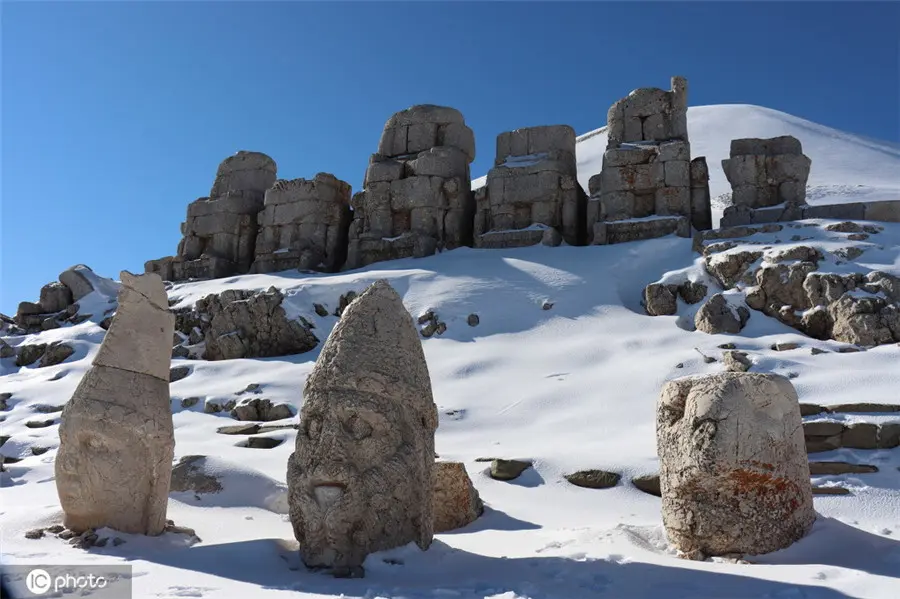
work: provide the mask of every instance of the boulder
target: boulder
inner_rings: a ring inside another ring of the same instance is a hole
[[[70,346],[61,342],[53,342],[48,346],[43,354],[40,358],[39,367],[46,367],[56,365],[61,363],[74,354],[75,350]]]
[[[461,528],[475,521],[484,511],[483,503],[466,470],[464,464],[457,462],[436,462],[434,468],[434,485],[433,502],[434,534],[440,533]]]
[[[744,306],[736,306],[730,303],[723,294],[716,294],[700,307],[695,316],[695,325],[698,330],[710,334],[737,334],[743,329],[750,317],[750,311]]]
[[[685,555],[696,558],[734,554],[763,554],[789,546],[808,532],[815,518],[798,398],[790,382],[779,375],[747,373],[722,373],[674,380],[664,384],[657,407],[657,446],[660,459],[663,521],[669,540]]]
[[[253,398],[239,403],[231,412],[232,417],[238,420],[245,421],[262,421],[266,422],[292,418],[294,414],[293,410],[290,405],[283,403],[273,403],[268,399]]]
[[[91,269],[85,265],[81,264],[70,267],[61,273],[58,278],[60,283],[70,290],[73,302],[77,302],[95,290],[92,280],[95,275]]]
[[[652,316],[669,315],[673,315],[677,313],[677,306],[676,291],[672,290],[678,288],[673,285],[668,285],[660,283],[653,283],[644,288],[644,306],[647,313]]]
[[[508,481],[513,480],[517,478],[527,469],[531,467],[531,462],[519,460],[507,459],[495,459],[491,460],[490,475],[494,480]]]
[[[56,313],[64,310],[73,303],[73,295],[71,290],[66,286],[61,283],[54,282],[46,285],[41,289],[39,303],[44,313]]]
[[[745,352],[731,350],[723,353],[723,362],[727,371],[736,372],[746,372],[751,368],[753,363],[749,358],[747,353]]]
[[[575,486],[592,489],[603,489],[615,487],[621,478],[621,474],[600,470],[593,469],[591,470],[584,470],[563,476],[568,482]]]
[[[123,532],[155,535],[162,532],[166,524],[166,510],[174,449],[174,436],[169,393],[169,363],[175,318],[169,310],[165,288],[157,274],[135,276],[123,270],[116,314],[89,371],[84,376],[63,411],[59,429],[60,443],[55,462],[56,484],[67,527],[78,532],[106,526]]]
[[[44,354],[47,348],[47,344],[30,344],[26,345],[23,345],[18,348],[15,365],[19,367],[32,365],[40,359]]]
[[[367,554],[415,542],[424,550],[430,546],[433,535],[434,467],[434,433],[438,423],[427,364],[416,327],[398,294],[384,281],[377,281],[348,306],[323,347],[306,384],[295,448],[288,461],[287,481],[289,490],[290,517],[303,561],[308,567],[329,567],[336,576],[359,575]]]
[[[230,359],[282,356],[303,353],[312,349],[318,344],[318,340],[312,332],[309,324],[301,319],[289,320],[282,305],[284,297],[280,291],[273,287],[263,293],[244,290],[227,290],[217,295],[209,295],[197,301],[197,311],[208,316],[209,320],[204,332],[206,345],[205,358],[212,361]]]

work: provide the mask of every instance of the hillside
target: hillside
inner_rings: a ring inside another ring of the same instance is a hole
[[[731,139],[756,137],[760,138],[793,135],[801,141],[804,153],[813,160],[808,185],[808,201],[827,203],[891,199],[900,199],[900,147],[882,141],[872,140],[811,122],[782,112],[758,106],[737,104],[688,107],[688,127],[692,157],[705,156],[710,170],[710,192],[713,199],[714,223],[721,215],[730,187],[721,169],[721,160],[728,158]],[[576,148],[579,181],[586,191],[590,177],[600,172],[607,139],[604,127],[578,136]],[[484,185],[486,177],[473,180],[473,189]]]
[[[62,514],[54,482],[54,461],[58,446],[59,410],[69,399],[104,339],[103,314],[115,306],[116,282],[95,278],[95,291],[78,302],[89,320],[30,335],[0,335],[12,347],[60,341],[74,347],[74,354],[57,366],[16,366],[11,358],[0,359],[0,394],[6,394],[0,453],[8,459],[0,479],[3,561],[8,564],[83,563],[132,565],[134,597],[423,599],[435,597],[510,599],[894,598],[900,581],[900,449],[839,449],[815,454],[815,459],[877,466],[875,473],[813,476],[814,485],[847,494],[815,496],[818,520],[810,534],[790,548],[741,563],[718,558],[704,562],[681,560],[665,540],[659,498],[636,489],[631,478],[657,472],[655,405],[663,382],[682,376],[723,371],[723,343],[752,355],[752,370],[789,376],[802,402],[827,406],[858,401],[900,406],[900,346],[896,342],[846,354],[848,344],[813,339],[755,310],[741,334],[708,335],[691,327],[697,307],[679,303],[677,315],[649,317],[641,305],[642,289],[653,281],[701,281],[720,292],[688,239],[669,237],[620,245],[492,250],[463,248],[420,259],[399,260],[332,275],[288,271],[175,284],[167,290],[173,310],[192,306],[203,297],[229,289],[281,290],[288,317],[307,319],[322,342],[339,320],[332,315],[342,295],[387,278],[414,318],[432,309],[448,327],[444,334],[422,339],[440,419],[435,446],[440,459],[462,461],[487,508],[469,527],[438,535],[427,553],[410,546],[368,557],[364,580],[338,580],[300,568],[286,505],[286,463],[295,443],[297,415],[272,424],[289,426],[261,433],[276,447],[248,448],[245,436],[217,433],[219,427],[238,424],[227,412],[207,413],[206,405],[228,403],[251,385],[258,385],[259,396],[301,408],[304,385],[322,346],[303,354],[269,358],[210,361],[173,358],[172,367],[186,367],[188,375],[170,384],[177,461],[186,456],[206,456],[224,488],[214,494],[170,493],[167,517],[196,531],[199,540],[172,531],[154,539],[100,529],[98,535],[126,542],[82,550],[52,535],[26,540],[25,531],[60,523]],[[688,114],[693,153],[709,158],[713,196],[728,190],[720,165],[732,137],[796,135],[813,160],[810,201],[896,198],[900,191],[900,149],[843,133],[764,108],[740,105],[691,108]],[[800,235],[788,230],[759,234],[749,243],[782,251],[803,244],[815,246],[835,272],[879,270],[900,277],[900,224],[879,223],[884,228],[857,242],[858,252],[849,253],[846,233],[826,230],[827,221],[808,221]],[[577,146],[581,183],[599,170],[606,139],[601,129],[582,136]],[[622,475],[616,487],[601,490],[573,487],[563,476],[582,469],[604,469]],[[898,424],[900,412],[886,413],[824,413],[807,417],[806,422]],[[534,465],[510,483],[491,479],[485,457],[528,459]],[[775,351],[774,343],[797,343],[795,350]],[[479,316],[477,327],[466,323],[472,313]]]

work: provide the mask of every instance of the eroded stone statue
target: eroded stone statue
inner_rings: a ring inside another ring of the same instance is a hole
[[[438,420],[425,358],[415,325],[398,294],[385,281],[378,281],[351,303],[328,339],[306,384],[295,451],[289,458],[287,475],[291,519],[302,559],[307,566],[329,568],[337,576],[362,576],[362,563],[369,553],[416,542],[423,550],[429,547],[433,537],[434,435]]]
[[[90,369],[84,376],[64,410],[59,430],[60,445],[55,464],[56,482],[66,527],[76,531],[107,526],[123,532],[155,535],[162,532],[166,524],[166,510],[174,448],[174,439],[168,380],[174,316],[168,309],[167,296],[161,279],[157,274],[133,275],[123,270],[118,310]]]

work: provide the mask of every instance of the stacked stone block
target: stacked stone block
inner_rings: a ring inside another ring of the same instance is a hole
[[[265,192],[264,208],[258,215],[259,229],[255,247],[256,258],[251,271],[265,273],[295,268],[331,272],[339,270],[346,258],[347,236],[351,218],[350,204],[351,186],[328,173],[319,173],[312,179],[279,180]]]
[[[563,239],[572,246],[585,244],[586,197],[576,179],[575,131],[566,124],[518,129],[498,135],[495,167],[489,171],[486,186],[476,193],[475,242],[476,247],[519,247],[543,242],[558,245]]]
[[[590,199],[587,210],[588,233],[592,244],[602,244],[651,238],[675,233],[681,236],[690,236],[690,228],[707,229],[711,227],[711,210],[708,184],[709,174],[704,158],[691,159],[687,128],[687,81],[680,77],[672,77],[672,91],[649,88],[638,89],[614,104],[608,112],[608,146],[604,155],[601,173],[591,178],[589,184]]]
[[[221,162],[209,197],[201,198],[189,204],[186,221],[180,226],[183,238],[179,244],[176,256],[149,261],[145,265],[145,271],[158,273],[166,280],[184,280],[192,278],[214,278],[248,272],[255,258],[255,248],[257,233],[257,213],[263,210],[265,191],[276,182],[276,164],[269,156],[256,152],[241,151]]]
[[[347,268],[356,268],[379,261],[411,257],[423,257],[437,252],[471,244],[474,210],[469,167],[475,156],[474,134],[466,125],[462,114],[452,108],[430,105],[418,105],[395,114],[386,123],[376,154],[371,157],[364,181],[364,190],[352,197],[353,221],[350,227]]]
[[[755,220],[747,215],[750,211],[776,207],[778,211],[788,213],[779,216],[780,220],[800,218],[805,201],[806,186],[812,161],[803,154],[800,141],[791,135],[765,139],[751,138],[731,140],[730,157],[722,161],[723,170],[732,188],[732,204],[724,212],[723,221]]]

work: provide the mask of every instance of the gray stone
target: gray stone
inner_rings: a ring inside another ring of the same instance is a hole
[[[15,363],[17,367],[29,366],[38,361],[44,354],[47,348],[47,344],[29,344],[27,345],[23,345],[18,348],[18,352]]]
[[[878,472],[878,468],[875,466],[860,464],[853,464],[845,462],[825,462],[809,461],[809,469],[811,475],[831,475],[854,474],[873,473]]]
[[[753,363],[749,358],[747,352],[735,351],[732,350],[724,352],[723,357],[723,362],[727,371],[736,372],[746,372],[751,368]]]
[[[335,574],[360,566],[369,553],[416,542],[423,550],[431,544],[433,532],[434,434],[438,421],[427,365],[415,324],[397,294],[386,281],[378,281],[351,303],[327,340],[306,383],[295,452],[289,457],[287,477],[291,520],[303,560],[308,566],[330,567]]]
[[[637,488],[645,493],[661,498],[660,478],[658,474],[654,475],[645,475],[637,476],[632,479],[632,484]]]
[[[750,317],[749,310],[743,306],[734,306],[721,294],[715,294],[701,306],[695,317],[695,325],[698,330],[710,334],[737,334],[743,329]]]
[[[220,492],[223,488],[219,479],[216,474],[205,471],[206,456],[198,455],[183,456],[171,470],[170,492],[190,492],[200,495]]]
[[[90,280],[94,275],[91,269],[83,264],[79,264],[71,267],[60,274],[58,278],[61,284],[69,289],[75,302],[79,301],[95,290]]]
[[[231,411],[232,416],[237,420],[248,421],[273,421],[285,419],[293,417],[294,413],[292,409],[288,404],[282,403],[273,403],[267,399],[254,398],[240,403]]]
[[[75,353],[75,349],[64,343],[56,341],[50,344],[40,358],[39,367],[44,367],[53,366],[61,363],[67,359]]]
[[[677,305],[676,292],[671,288],[675,286],[658,283],[652,283],[645,288],[643,294],[644,306],[647,313],[652,316],[669,315],[673,315],[677,313]]]
[[[490,475],[494,480],[508,481],[513,480],[517,478],[527,469],[531,467],[531,462],[519,460],[507,459],[495,459],[491,460]]]
[[[78,532],[106,526],[125,532],[156,535],[164,528],[174,446],[174,438],[168,386],[168,369],[175,318],[170,311],[161,279],[155,274],[136,276],[122,271],[118,310],[91,368],[84,376],[64,409],[59,430],[60,444],[55,463],[56,483],[67,527]]]
[[[771,374],[723,373],[708,376],[683,378],[665,383],[657,407],[657,443],[660,460],[663,522],[668,538],[681,553],[693,558],[732,554],[763,554],[789,546],[807,533],[815,519],[809,474],[796,392],[786,378]]]
[[[72,304],[73,300],[73,295],[71,290],[66,286],[61,283],[52,282],[41,288],[39,303],[44,313],[54,313],[62,311]]]
[[[615,487],[621,478],[621,474],[600,470],[593,469],[591,470],[584,470],[563,476],[570,484],[580,487],[594,489],[603,489]]]

